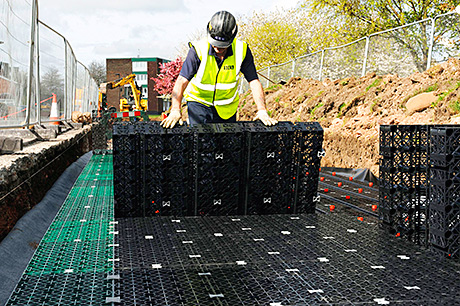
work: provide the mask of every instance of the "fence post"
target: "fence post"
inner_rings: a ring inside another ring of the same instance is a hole
[[[75,112],[76,89],[77,81],[78,74],[77,73],[77,67],[78,65],[74,54],[72,50],[72,81],[70,109],[70,113],[71,115],[74,110]],[[69,43],[69,48],[71,48],[70,45]]]
[[[90,108],[90,81],[91,77],[89,71],[85,65],[86,77],[86,89],[85,93],[86,101],[86,108],[85,112],[89,112]]]
[[[31,33],[30,43],[29,60],[29,72],[27,82],[27,96],[26,101],[27,103],[25,123],[28,130],[30,127],[30,119],[32,103],[32,85],[34,69],[34,65],[35,47],[36,49],[35,42],[35,37],[37,14],[37,5],[38,5],[36,0],[32,1],[32,12],[30,29]]]
[[[364,54],[363,66],[362,71],[362,75],[360,76],[365,76],[367,67],[367,63],[369,48],[369,42],[370,40],[368,35],[366,38],[366,42]]]
[[[66,121],[67,122],[69,118],[68,115],[68,105],[69,101],[68,84],[69,84],[68,77],[69,79],[68,70],[68,59],[67,40],[64,38],[63,37],[64,41],[65,54],[65,58],[64,65],[65,63],[64,83],[64,121]]]
[[[269,86],[269,82],[268,79],[270,79],[270,69],[271,71],[270,67],[272,66],[268,66],[268,70],[267,74],[268,74],[266,82],[267,83],[266,88],[270,87]]]
[[[88,101],[87,97],[88,93],[88,78],[86,68],[86,66],[84,66],[84,89],[82,97],[82,112],[87,112],[88,109],[87,104],[88,106]]]
[[[295,60],[295,57],[292,61],[292,65],[291,78],[295,76],[296,58]]]
[[[426,70],[430,69],[432,57],[432,53],[434,42],[434,38],[435,24],[436,20],[438,17],[434,18],[436,19],[430,18],[432,22],[432,27],[429,40],[429,48],[428,52],[427,65]]]
[[[321,49],[321,60],[320,64],[319,79],[321,82],[322,78],[322,72],[324,60],[324,52],[325,54],[324,50],[325,52],[324,48],[322,51]]]
[[[36,51],[37,49],[36,56],[36,64],[37,68],[36,69],[37,75],[35,79],[36,85],[36,91],[37,111],[37,119],[38,125],[41,125],[41,96],[40,75],[40,52],[39,46],[40,48],[39,39],[39,26],[38,19],[37,17],[36,24]]]

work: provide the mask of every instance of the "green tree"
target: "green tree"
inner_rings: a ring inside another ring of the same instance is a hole
[[[338,37],[354,39],[377,32],[401,26],[407,25],[413,22],[434,17],[440,14],[453,10],[460,2],[460,0],[436,0],[432,1],[420,0],[401,0],[397,1],[383,0],[372,0],[368,1],[356,0],[305,0],[303,7],[309,9],[312,16],[317,15],[326,15],[336,20],[337,24]],[[429,45],[428,39],[430,28],[430,23],[426,22],[412,27],[407,27],[398,31],[389,32],[380,36],[382,40],[379,44],[384,44],[385,39],[389,49],[397,45],[401,51],[409,53],[413,59],[413,63],[419,71],[425,70],[427,64]],[[441,38],[443,34],[453,29],[453,25],[440,29],[436,36]]]
[[[255,59],[255,64],[258,69],[271,65],[283,63],[306,53],[310,50],[308,42],[302,32],[304,20],[300,24],[295,21],[299,20],[295,11],[277,11],[268,13],[253,13],[253,15],[248,17],[242,17],[239,26],[239,37],[248,43]]]
[[[351,21],[350,18],[344,15],[339,15],[330,7],[323,7],[320,9],[310,6],[305,5],[299,10],[303,10],[302,16],[304,33],[306,29],[309,33],[308,37],[308,41],[311,51],[313,52],[321,50],[325,48],[333,47],[348,43],[360,38],[367,34],[360,23]]]
[[[400,0],[396,1],[384,0],[372,0],[368,1],[356,0],[306,0],[303,6],[312,8],[312,12],[315,13],[325,10],[333,12],[335,16],[343,17],[347,20],[353,21],[361,24],[367,35],[380,31],[404,25],[424,19],[434,17],[440,14],[453,10],[460,2],[460,0],[434,0],[430,1],[422,0]]]

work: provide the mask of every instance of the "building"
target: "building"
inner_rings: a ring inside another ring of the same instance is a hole
[[[132,73],[136,74],[136,81],[138,86],[142,87],[142,98],[147,99],[148,101],[148,113],[153,114],[159,114],[167,109],[170,106],[160,98],[157,97],[158,93],[154,89],[154,82],[150,79],[158,76],[160,69],[159,64],[162,63],[169,62],[169,60],[158,58],[113,58],[111,59],[106,59],[107,81],[112,81],[126,76]],[[108,108],[114,107],[119,111],[119,101],[121,97],[127,95],[130,89],[128,85],[123,88],[107,89],[107,100]]]

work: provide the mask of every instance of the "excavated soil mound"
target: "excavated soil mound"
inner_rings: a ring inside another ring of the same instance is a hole
[[[460,59],[450,59],[446,62],[421,73],[416,73],[403,79],[395,75],[378,76],[374,73],[370,73],[363,77],[319,81],[310,79],[292,78],[284,85],[275,85],[265,90],[268,111],[271,116],[281,121],[318,121],[324,129],[325,137],[323,146],[327,154],[322,160],[322,167],[368,168],[378,176],[379,142],[379,125],[384,124],[460,124]],[[238,114],[238,120],[252,120],[256,112],[256,107],[251,94],[247,92],[241,96],[240,107]]]

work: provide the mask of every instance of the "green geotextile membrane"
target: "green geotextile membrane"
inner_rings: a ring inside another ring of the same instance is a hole
[[[15,290],[6,305],[63,305],[102,304],[106,302],[106,297],[112,293],[111,282],[107,277],[113,270],[113,237],[115,233],[113,214],[113,194],[112,155],[93,155],[90,161],[79,176],[72,189],[39,245]]]

